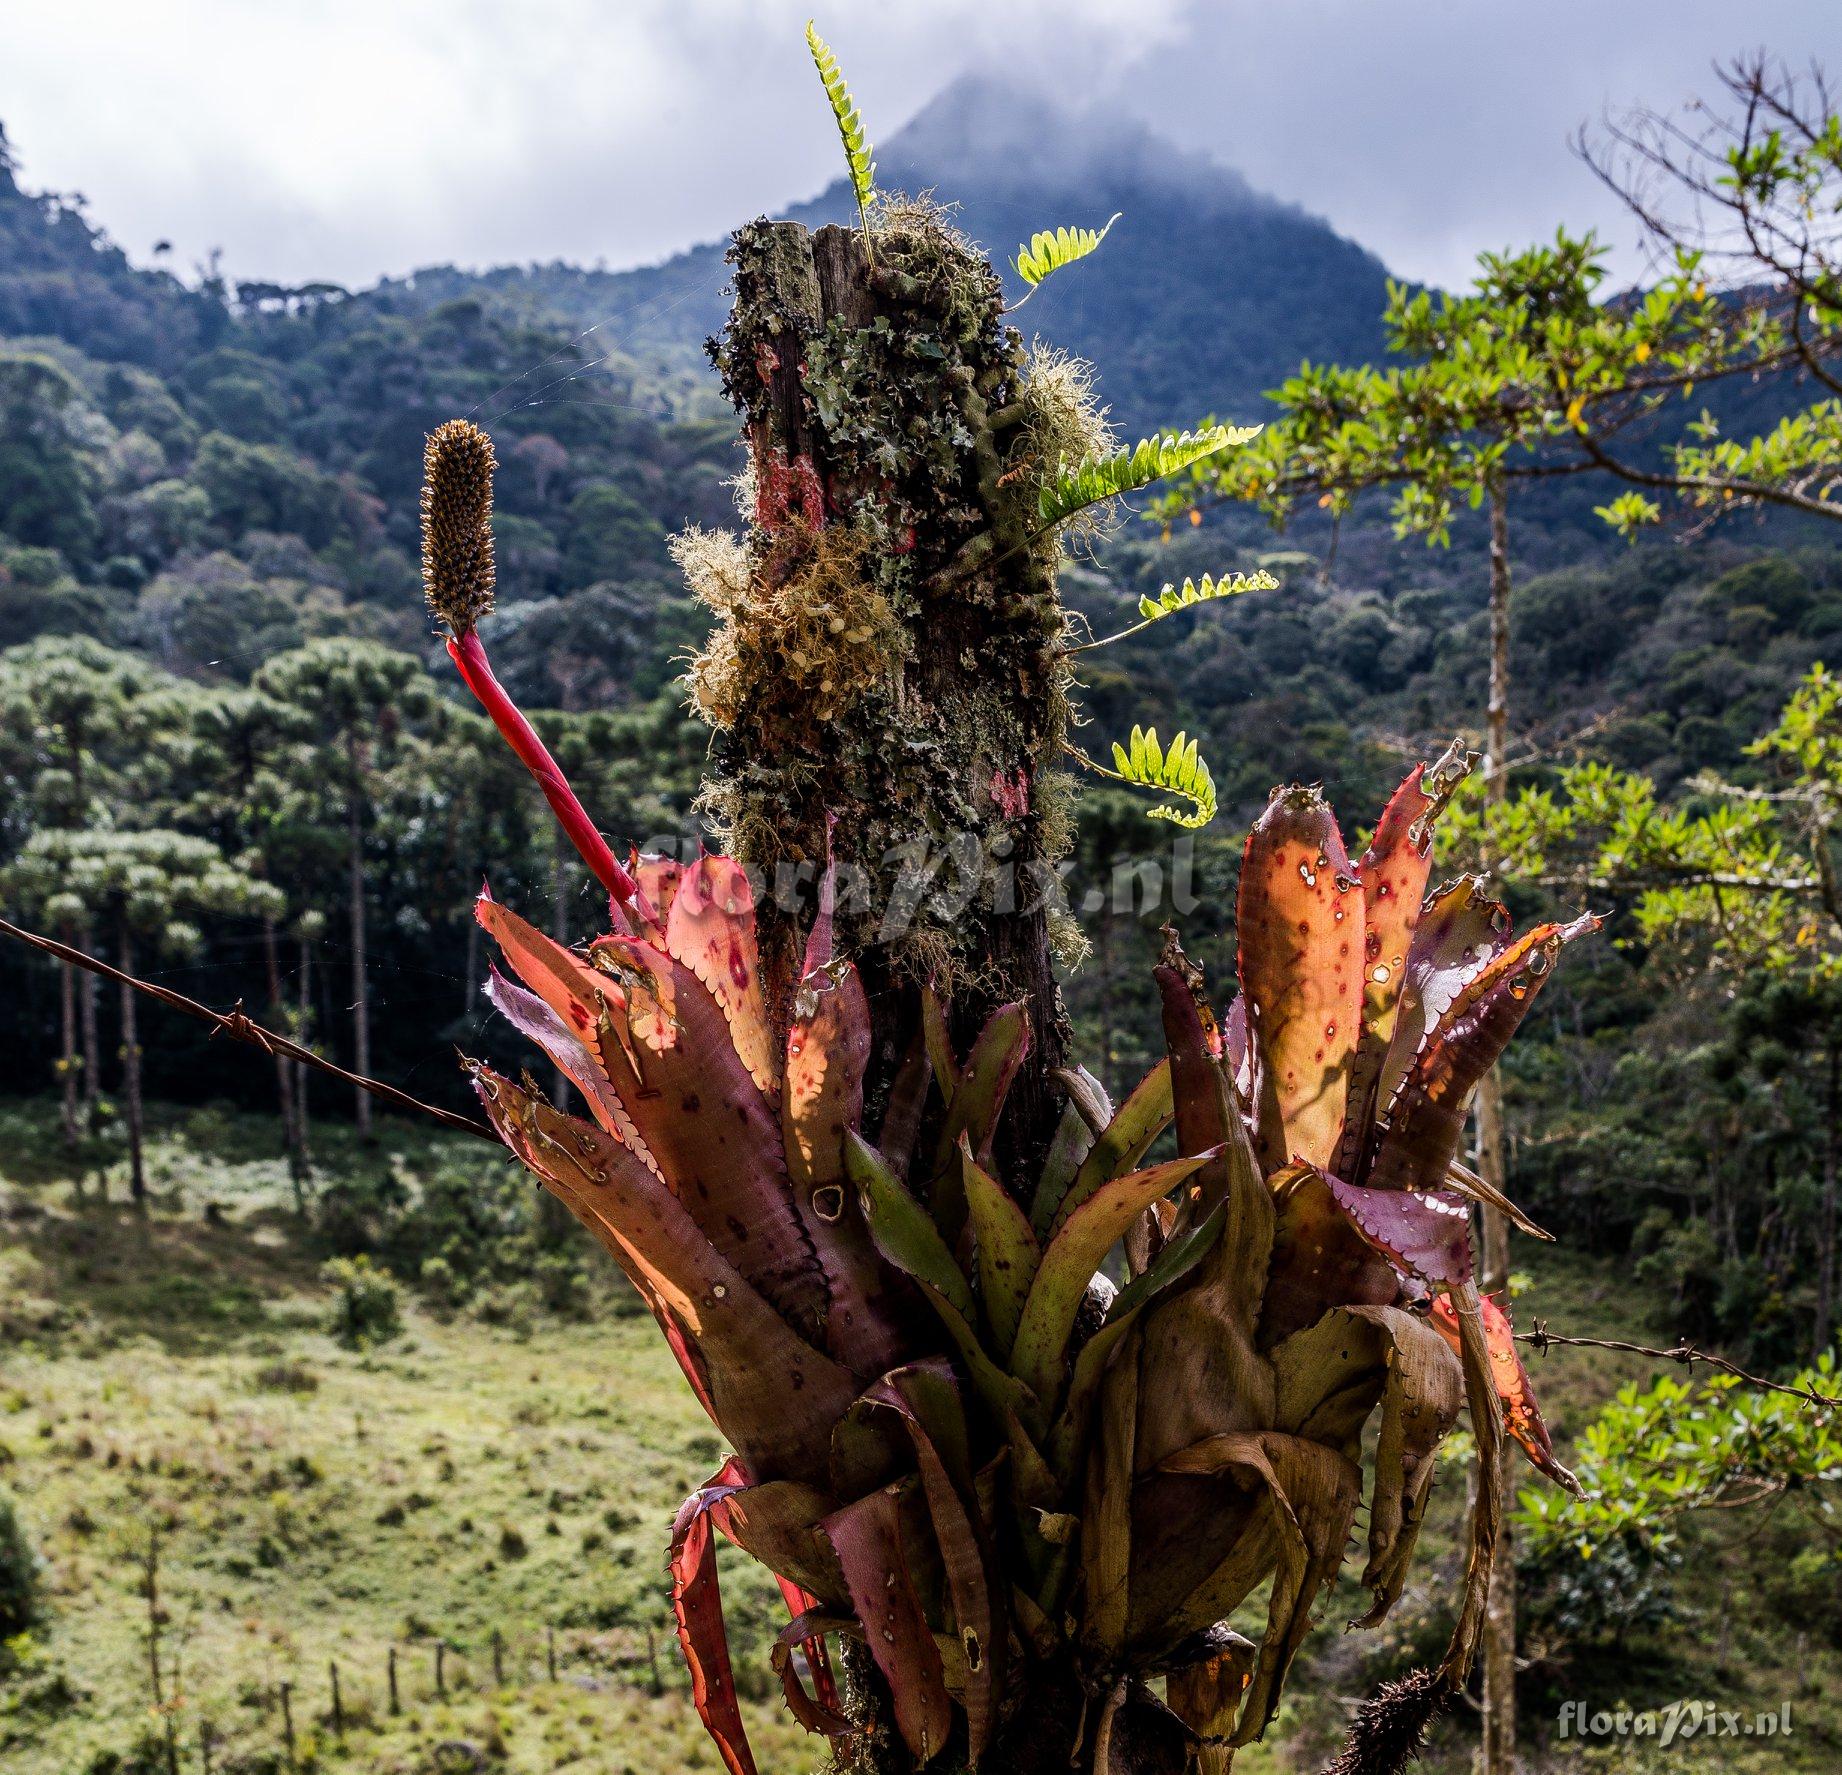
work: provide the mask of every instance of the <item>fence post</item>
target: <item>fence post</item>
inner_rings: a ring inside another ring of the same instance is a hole
[[[504,1687],[503,1657],[503,1642],[500,1630],[495,1626],[492,1636],[492,1654],[495,1687]]]
[[[548,1625],[546,1630],[547,1636],[547,1665],[549,1680],[554,1683],[557,1679],[557,1668],[554,1625]]]
[[[445,1640],[438,1640],[436,1644],[435,1673],[437,1695],[445,1698]]]
[[[298,1768],[291,1705],[291,1683],[284,1680],[280,1685],[280,1696],[283,1718],[285,1746],[289,1770],[294,1771]]]
[[[390,1714],[394,1716],[400,1713],[397,1668],[397,1654],[395,1645],[388,1647],[387,1673]]]
[[[649,1621],[644,1627],[650,1676],[650,1692],[656,1697],[663,1694],[663,1683],[657,1659],[655,1637],[652,1625]]]
[[[329,1668],[331,1687],[333,1724],[336,1735],[343,1736],[344,1731],[344,1722],[339,1674],[336,1660],[329,1660]]]

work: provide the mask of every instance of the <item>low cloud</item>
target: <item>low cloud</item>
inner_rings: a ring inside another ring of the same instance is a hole
[[[547,0],[514,8],[473,0],[323,0],[308,8],[238,0],[65,0],[0,8],[0,108],[31,185],[86,192],[93,215],[139,258],[164,237],[182,266],[221,246],[233,275],[360,282],[434,262],[645,262],[817,191],[837,174],[837,148],[801,39],[809,0]],[[1021,129],[1012,151],[1027,165],[1029,115],[1044,103],[1118,101],[1163,133],[1330,219],[1410,276],[1458,278],[1478,249],[1546,234],[1556,222],[1623,224],[1566,147],[1568,130],[1608,105],[1672,103],[1706,86],[1709,60],[1742,49],[1729,0],[1553,0],[1537,9],[1425,0],[1403,7],[1347,0],[858,0],[821,16],[876,135],[884,139],[958,75],[975,71],[1015,89]],[[1830,0],[1783,0],[1770,10],[1774,50],[1842,62],[1842,22]]]

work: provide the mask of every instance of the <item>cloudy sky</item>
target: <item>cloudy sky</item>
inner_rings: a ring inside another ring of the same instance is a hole
[[[0,0],[0,112],[31,187],[83,191],[95,216],[138,258],[166,238],[181,269],[218,247],[233,275],[360,282],[435,261],[475,264],[560,258],[618,266],[649,261],[819,189],[836,174],[837,151],[800,35],[813,0],[62,0]],[[955,76],[975,69],[1015,81],[1024,108],[1056,90],[1109,99],[1332,221],[1410,277],[1455,282],[1480,248],[1523,242],[1566,220],[1625,240],[1630,230],[1567,147],[1570,132],[1609,107],[1675,105],[1709,89],[1711,60],[1757,47],[1842,70],[1842,4],[1829,0],[1170,0],[822,0],[817,9],[873,130],[885,138]]]

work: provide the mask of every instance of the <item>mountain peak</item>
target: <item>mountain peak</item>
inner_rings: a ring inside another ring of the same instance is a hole
[[[1210,210],[1287,207],[1254,191],[1241,176],[1201,153],[1172,144],[1123,108],[1099,102],[1072,102],[1065,94],[1026,87],[988,75],[968,74],[945,87],[880,149],[885,185],[916,190],[938,187],[943,198],[953,198],[957,187],[1033,193],[1058,198],[1086,194],[1095,199],[1120,191],[1179,189]]]

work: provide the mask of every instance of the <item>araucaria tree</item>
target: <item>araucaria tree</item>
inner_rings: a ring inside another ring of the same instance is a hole
[[[1119,1103],[1071,1057],[1053,969],[1055,863],[1067,840],[1073,640],[1056,591],[1060,552],[1113,499],[1247,437],[1221,428],[1114,450],[1078,366],[1021,347],[992,267],[931,206],[876,193],[862,126],[828,51],[812,39],[862,209],[858,229],[754,223],[734,237],[735,309],[714,355],[747,431],[746,538],[687,536],[679,558],[718,620],[690,681],[716,737],[705,803],[729,848],[688,862],[613,853],[494,676],[476,626],[492,596],[491,441],[461,420],[430,437],[424,507],[426,589],[464,679],[526,764],[609,899],[608,933],[572,949],[485,895],[477,914],[505,958],[490,995],[570,1082],[588,1113],[563,1115],[525,1082],[473,1067],[478,1095],[506,1145],[606,1244],[653,1312],[689,1384],[735,1451],[672,1525],[669,1583],[697,1707],[734,1775],[754,1769],[737,1704],[714,1563],[718,1532],[775,1572],[793,1615],[773,1654],[791,1708],[856,1770],[1219,1771],[1268,1724],[1313,1611],[1340,1569],[1360,1497],[1363,1432],[1376,1419],[1366,1582],[1378,1621],[1401,1594],[1442,1441],[1464,1404],[1487,1456],[1508,1431],[1562,1483],[1501,1311],[1477,1297],[1468,1204],[1492,1191],[1456,1161],[1467,1102],[1585,920],[1512,936],[1505,913],[1465,879],[1428,895],[1435,819],[1470,762],[1457,748],[1408,776],[1356,860],[1315,789],[1279,789],[1249,837],[1238,892],[1239,996],[1219,1004],[1172,937],[1154,978],[1168,1054]],[[1487,1476],[1447,1652],[1364,1710],[1349,1766],[1394,1768],[1472,1663],[1499,1501]],[[1214,789],[1192,743],[1135,731],[1111,773],[1171,796],[1155,812],[1194,824],[1213,813]],[[1040,235],[1024,251],[1031,284],[1099,245],[1095,230]],[[1266,1585],[1266,1630],[1251,1643],[1226,1618]],[[1215,594],[1189,587],[1143,614]]]

